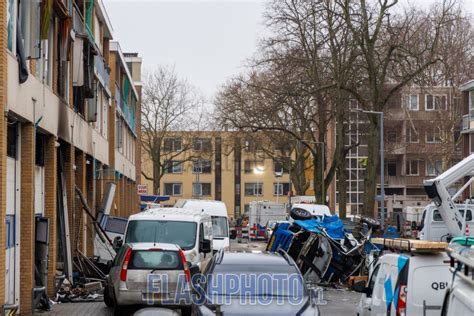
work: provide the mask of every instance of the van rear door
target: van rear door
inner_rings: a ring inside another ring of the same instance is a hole
[[[442,263],[443,259],[443,256],[437,256],[435,257],[427,255],[428,258],[421,263],[416,265],[410,272],[409,283],[407,291],[407,315],[440,315],[441,309],[433,310],[433,308],[441,308],[445,293],[452,278],[452,274],[450,273],[448,264],[436,264],[436,262]],[[432,260],[428,260],[430,256]]]

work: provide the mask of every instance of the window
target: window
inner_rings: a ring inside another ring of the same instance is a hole
[[[15,123],[10,123],[9,121],[7,132],[7,156],[12,158],[17,159],[18,150],[17,149],[18,144],[17,129],[17,124]]]
[[[289,171],[290,161],[289,157],[280,157],[282,158],[278,158],[273,161],[273,170],[276,174],[278,172],[288,173]]]
[[[397,132],[393,130],[391,130],[387,132],[387,141],[393,143],[395,143],[397,140]]]
[[[211,173],[212,166],[212,162],[209,160],[195,160],[197,161],[193,161],[193,173]]]
[[[164,184],[165,188],[165,195],[174,196],[178,196],[182,195],[182,184],[180,183],[166,183]]]
[[[417,160],[407,160],[406,165],[406,175],[411,176],[415,176],[419,175],[419,161]]]
[[[418,143],[419,141],[419,137],[418,132],[414,129],[410,127],[409,126],[406,130],[406,143]]]
[[[429,176],[435,176],[440,174],[441,172],[442,174],[442,162],[441,160],[437,160],[431,161],[433,160],[427,160],[426,163],[426,175]]]
[[[426,94],[426,104],[425,106],[427,111],[440,110],[446,110],[447,106],[447,99],[446,95],[432,95],[428,94],[427,96]]]
[[[173,160],[171,161],[165,161],[165,164],[164,173],[171,174],[183,173],[183,161]]]
[[[426,133],[426,143],[442,143],[441,132],[439,128],[434,128],[430,130],[427,130]]]
[[[474,91],[469,91],[469,115],[472,117],[474,117]]]
[[[193,196],[210,196],[211,194],[211,183],[193,183]]]
[[[290,189],[290,187],[289,183],[274,183],[273,186],[273,195],[278,196],[287,195]]]
[[[245,183],[245,193],[244,191],[245,196],[259,196],[263,195],[263,184],[261,183]]]
[[[120,116],[116,116],[116,127],[115,125],[116,131],[116,148],[120,149],[119,150],[119,152],[123,152],[123,131],[122,120]]]
[[[38,166],[44,166],[44,155],[45,139],[45,135],[41,134],[37,133],[39,134],[36,134],[35,147],[35,164]]]
[[[414,94],[413,95],[409,95],[405,96],[405,104],[407,109],[413,111],[417,111],[419,110],[418,95]]]
[[[178,152],[182,150],[182,142],[181,138],[165,138],[164,141],[164,151],[167,152]]]
[[[8,0],[7,7],[7,22],[8,42],[8,49],[13,52],[14,52],[15,35],[15,1],[13,0]]]
[[[443,221],[441,215],[437,209],[433,211],[433,221]],[[466,222],[468,222],[472,221],[472,214],[471,210],[468,209],[467,211],[466,218]],[[458,210],[464,220],[464,214],[465,210],[463,209],[458,209]]]
[[[253,173],[255,168],[258,166],[258,167],[262,167],[264,165],[264,161],[246,160],[244,162],[244,172],[248,174],[249,173]]]
[[[396,161],[390,160],[389,160],[387,164],[387,168],[388,176],[396,176],[397,174],[397,166]]]
[[[193,151],[206,152],[210,152],[211,150],[211,139],[209,138],[195,138],[192,140],[193,144]]]

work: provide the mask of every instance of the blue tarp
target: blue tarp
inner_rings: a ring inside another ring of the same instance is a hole
[[[332,216],[325,216],[322,221],[317,219],[307,220],[296,220],[294,223],[302,228],[311,232],[317,233],[321,233],[324,229],[328,236],[334,239],[342,239],[345,237],[344,232],[344,226],[342,222],[336,214]]]

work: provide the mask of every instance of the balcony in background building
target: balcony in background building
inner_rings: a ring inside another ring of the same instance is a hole
[[[102,56],[98,55],[94,55],[94,71],[97,77],[101,83],[103,87],[105,87],[109,95],[110,95],[110,89],[109,85],[110,75],[110,71],[109,67],[105,64],[105,61]]]
[[[417,176],[388,176],[386,175],[384,179],[384,183],[386,187],[395,187],[393,188],[400,187],[423,187],[423,181],[426,179],[432,178],[433,177]],[[378,175],[376,184],[380,184],[380,178]]]
[[[463,116],[462,125],[462,132],[474,131],[474,116],[470,115],[471,114],[467,114]]]
[[[134,134],[135,133],[136,133],[135,129],[136,125],[136,121],[135,119],[136,117],[135,112],[136,104],[128,104],[127,100],[125,100],[120,89],[120,88],[116,82],[115,89],[115,97],[117,104],[117,110],[122,116]]]

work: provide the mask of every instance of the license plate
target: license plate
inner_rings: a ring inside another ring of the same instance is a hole
[[[168,299],[169,297],[168,293],[143,293],[142,295],[142,299],[145,301],[159,301]]]

